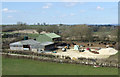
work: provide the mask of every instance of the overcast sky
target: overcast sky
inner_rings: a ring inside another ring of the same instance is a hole
[[[117,24],[118,22],[118,3],[116,2],[3,2],[2,5],[2,23],[5,24],[13,24],[19,21],[29,23],[27,24],[39,23],[37,22],[41,23],[45,22],[51,24],[61,24],[59,23],[66,24],[108,24]]]

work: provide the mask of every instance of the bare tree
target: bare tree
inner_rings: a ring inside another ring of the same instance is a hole
[[[45,31],[49,32],[58,33],[59,31],[59,30],[58,26],[53,25],[51,26],[47,26],[45,27]]]
[[[38,28],[37,31],[40,35],[40,31],[41,32],[44,30],[42,28]]]

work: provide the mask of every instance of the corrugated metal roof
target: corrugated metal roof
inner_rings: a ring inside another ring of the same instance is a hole
[[[31,48],[34,49],[43,49],[45,46],[50,45],[55,43],[53,42],[47,41],[50,40],[51,40],[51,38],[47,36],[45,35],[44,34],[45,37],[42,36],[40,36],[44,38],[39,38],[39,39],[43,41],[41,42],[39,42],[32,39],[20,41],[12,43],[9,45],[12,46],[17,45],[17,46],[30,45]],[[48,37],[47,40],[46,42],[45,39],[46,41],[46,37]],[[42,40],[42,39],[43,39],[43,40]]]
[[[57,38],[62,37],[54,33],[46,33],[44,34],[51,38]]]
[[[54,42],[43,42],[45,43],[41,43],[40,45],[45,45],[43,46],[54,44]]]
[[[34,40],[30,39],[31,40],[25,40],[17,42],[12,43],[9,45],[30,45],[39,44],[41,43]]]
[[[15,43],[10,43],[10,45],[22,45],[22,43],[18,42],[13,42]]]
[[[34,40],[30,39],[32,40],[29,40],[19,41],[23,44],[27,44],[31,45],[35,44],[39,44],[41,43]]]
[[[42,43],[45,42],[49,42],[47,41],[52,42],[52,39],[44,34],[40,34],[39,37],[36,38],[36,40]]]
[[[42,45],[38,44],[33,44],[35,45],[31,45],[31,48],[38,48],[36,49],[40,48],[44,48],[40,46]]]
[[[54,44],[54,42],[45,42],[41,43],[31,39],[29,40],[25,40],[17,42],[12,43],[9,45],[30,45],[32,49],[33,48],[43,48],[44,46]]]
[[[52,42],[53,40],[51,39],[56,38],[62,37],[54,33],[46,33],[44,34],[40,34],[36,39],[37,41],[42,42],[49,42],[47,41]]]

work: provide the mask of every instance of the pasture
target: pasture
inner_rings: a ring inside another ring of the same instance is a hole
[[[83,65],[79,64],[70,64],[62,63],[64,64],[60,63],[46,62],[37,61],[28,59],[19,59],[11,58],[3,57],[2,62],[2,71],[3,75],[116,75],[118,74],[118,70],[117,68],[101,67],[96,68],[92,66]]]

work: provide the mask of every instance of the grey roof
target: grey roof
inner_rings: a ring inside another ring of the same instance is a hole
[[[54,42],[47,42],[41,43],[31,39],[29,40],[25,40],[17,42],[12,43],[9,45],[30,45],[32,49],[33,48],[44,48],[44,46],[54,44]]]
[[[10,43],[10,45],[22,45],[22,43],[18,42],[13,42],[15,43]]]
[[[39,44],[41,43],[34,40],[30,39],[31,40],[25,40],[17,42],[12,43],[9,45],[30,45]]]
[[[39,44],[41,43],[34,40],[30,39],[32,40],[27,40],[21,41],[22,44],[26,44],[31,45],[35,44]]]
[[[42,42],[44,43],[39,44],[44,46],[54,44],[54,42]]]
[[[35,44],[30,46],[32,47],[30,48],[38,48],[36,49],[41,48],[41,45],[39,44]]]

